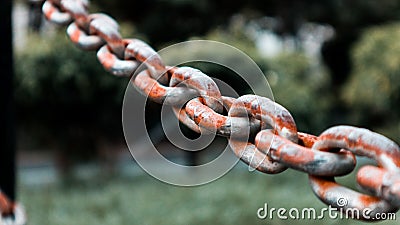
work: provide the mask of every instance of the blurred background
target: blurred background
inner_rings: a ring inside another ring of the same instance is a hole
[[[13,86],[16,148],[17,198],[26,207],[29,224],[284,224],[288,223],[321,224],[358,224],[362,222],[342,220],[303,221],[259,220],[255,212],[266,203],[274,207],[326,207],[312,193],[305,174],[289,171],[273,176],[248,171],[246,166],[241,162],[225,176],[210,184],[192,188],[176,187],[159,182],[145,173],[136,165],[125,144],[121,122],[122,99],[129,80],[114,77],[106,72],[97,61],[95,53],[81,51],[68,40],[63,27],[50,24],[43,19],[40,0],[13,0],[12,5],[12,29],[14,60],[14,73]],[[121,1],[91,0],[90,12],[107,12],[121,24],[122,37],[134,37],[144,40],[157,50],[182,41],[200,39],[221,41],[238,48],[248,54],[262,69],[270,84],[276,101],[288,109],[294,117],[299,130],[317,135],[331,126],[342,124],[364,127],[382,134],[400,144],[400,0],[326,0],[322,1],[310,0],[227,1],[223,0],[168,0]],[[229,72],[209,65],[200,65],[201,70],[212,76],[227,80],[241,95],[249,92],[239,82],[229,78]],[[184,164],[197,164],[207,153],[189,155],[182,151],[171,155]],[[338,180],[350,187],[355,187],[354,174]],[[146,122],[150,129],[159,130],[158,119]],[[159,106],[150,102],[147,109],[150,113],[159,112]],[[162,148],[167,142],[161,134],[156,143]],[[397,224],[397,221],[386,221],[381,224]],[[189,138],[197,135],[188,133]]]

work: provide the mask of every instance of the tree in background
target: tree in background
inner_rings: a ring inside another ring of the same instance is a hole
[[[336,34],[334,38],[325,44],[322,52],[324,60],[331,73],[334,90],[345,82],[350,71],[350,48],[357,40],[363,28],[373,25],[381,24],[394,19],[400,19],[400,2],[396,0],[355,0],[351,1],[343,0],[328,0],[324,1],[314,0],[274,0],[264,1],[250,0],[246,1],[208,0],[195,1],[191,0],[179,0],[117,1],[94,0],[101,7],[108,10],[118,19],[133,21],[137,27],[139,31],[147,36],[151,44],[157,46],[182,41],[192,36],[203,35],[216,27],[226,28],[231,17],[236,14],[242,14],[250,18],[257,18],[265,16],[273,17],[279,19],[279,25],[275,27],[275,32],[280,35],[296,35],[304,22],[313,22],[331,25],[335,30]]]
[[[11,13],[12,3],[11,1],[2,1],[0,4],[0,15],[1,13],[0,29],[3,35],[0,45],[0,50],[2,53],[0,60],[0,66],[2,69],[2,74],[0,80],[0,102],[2,109],[0,115],[0,125],[4,132],[1,136],[0,141],[1,156],[0,157],[0,190],[13,200],[15,199],[15,184],[16,180],[15,167],[15,143],[15,138],[14,96],[12,83],[14,79],[13,50],[11,45],[12,41]]]
[[[121,123],[121,105],[127,81],[110,75],[99,65],[94,52],[84,52],[77,48],[69,41],[63,32],[49,37],[42,37],[32,34],[28,39],[29,47],[16,52],[16,77],[15,81],[16,113],[18,120],[18,130],[19,148],[26,149],[48,149],[55,150],[61,171],[68,175],[72,163],[78,160],[90,160],[106,156],[100,154],[101,145],[108,142],[122,143],[123,135]]]
[[[400,39],[400,22],[380,26],[372,27],[364,31],[362,37],[352,50],[352,57],[353,69],[349,80],[344,86],[342,90],[342,98],[351,112],[351,120],[358,125],[367,124],[373,128],[380,130],[398,142],[400,142],[399,134],[400,128],[400,44],[398,40]]]

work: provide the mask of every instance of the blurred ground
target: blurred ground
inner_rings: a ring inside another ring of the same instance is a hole
[[[326,206],[317,199],[312,192],[305,174],[289,170],[277,175],[268,175],[257,172],[249,172],[245,164],[239,162],[232,171],[218,180],[208,184],[196,187],[177,187],[163,183],[147,175],[131,159],[129,153],[122,151],[115,175],[108,176],[97,165],[81,165],[75,168],[77,178],[72,182],[65,184],[56,179],[55,169],[49,160],[36,154],[37,166],[31,165],[20,166],[18,171],[19,183],[18,191],[20,200],[26,208],[28,214],[29,224],[55,224],[59,225],[102,224],[209,224],[362,224],[362,222],[351,220],[330,219],[314,220],[279,220],[275,215],[274,219],[259,220],[256,211],[266,203],[271,207],[291,209],[293,207],[300,209],[314,206],[317,211]],[[353,174],[339,181],[351,187],[355,183]],[[388,225],[398,224],[398,221],[385,221],[377,224]],[[400,212],[395,215],[400,218]]]

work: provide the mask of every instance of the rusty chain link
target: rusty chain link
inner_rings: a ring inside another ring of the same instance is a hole
[[[20,204],[12,202],[0,189],[0,224],[5,225],[10,224],[17,225],[22,225],[26,223],[26,216],[25,212],[23,208]]]
[[[230,97],[222,96],[216,83],[201,71],[190,67],[171,67],[164,64],[160,56],[148,45],[139,39],[122,39],[118,29],[118,23],[106,14],[88,14],[88,2],[83,0],[46,0],[43,6],[43,12],[48,20],[58,24],[68,25],[67,34],[71,41],[83,50],[96,50],[98,60],[106,70],[117,76],[131,77],[141,63],[147,67],[132,78],[132,83],[137,90],[157,103],[172,105],[175,113],[181,122],[196,132],[213,132],[229,138],[229,143],[236,156],[253,168],[269,174],[279,173],[289,168],[308,173],[313,192],[325,203],[339,209],[354,208],[361,211],[367,208],[372,210],[371,219],[376,213],[395,212],[400,208],[400,150],[397,144],[383,136],[366,129],[347,126],[338,126],[328,129],[319,136],[298,132],[293,117],[284,107],[266,98],[254,95],[246,95],[235,99]],[[362,194],[337,184],[334,180],[334,176],[342,176],[352,172],[356,164],[356,155],[369,157],[377,162],[377,166],[366,165],[357,172],[357,181],[360,187],[371,195]],[[338,204],[338,199],[345,197],[348,201],[347,205]],[[222,115],[224,106],[229,115]],[[371,218],[362,217],[361,219],[367,220]]]

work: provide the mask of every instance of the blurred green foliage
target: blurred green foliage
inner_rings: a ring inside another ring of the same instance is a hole
[[[351,110],[351,120],[358,124],[365,124],[373,128],[381,131],[398,141],[400,141],[399,135],[400,131],[400,45],[399,41],[400,37],[400,23],[391,23],[386,25],[373,27],[365,30],[362,37],[352,50],[352,55],[353,69],[349,80],[343,88],[342,96],[344,101]]]
[[[28,41],[29,45],[21,51],[17,52],[16,57],[16,89],[16,94],[17,100],[27,106],[36,104],[45,101],[53,104],[57,103],[62,104],[79,104],[90,103],[98,97],[106,97],[97,95],[99,90],[109,90],[116,87],[117,81],[99,66],[94,52],[89,53],[82,51],[75,47],[67,39],[66,35],[58,33],[51,37],[46,37],[33,35],[29,37]],[[117,100],[119,96],[109,96],[113,99]]]
[[[398,0],[354,0],[350,1],[342,0],[327,0],[323,1],[311,0],[270,0],[266,2],[257,0],[237,1],[233,2],[228,0],[203,0],[199,1],[189,0],[153,0],[141,1],[137,0],[127,1],[123,1],[93,0],[93,2],[115,16],[119,20],[125,20],[134,21],[139,28],[139,30],[148,36],[151,44],[161,44],[168,41],[177,42],[185,40],[195,35],[203,35],[217,27],[226,27],[232,15],[241,14],[253,18],[264,16],[279,18],[281,21],[277,30],[279,34],[295,34],[301,24],[301,21],[310,21],[329,24],[339,31],[339,36],[346,35],[351,35],[359,31],[354,27],[364,27],[374,23],[377,23],[395,18],[399,18],[400,4]]]
[[[302,52],[285,52],[267,61],[269,68],[267,72],[267,76],[274,94],[275,101],[282,105],[290,111],[295,120],[299,130],[316,134],[320,133],[330,122],[330,109],[333,107],[332,94],[329,90],[331,83],[329,75],[325,68],[320,65],[316,64]]]
[[[101,136],[110,139],[122,136],[120,115],[121,104],[127,80],[110,76],[98,63],[95,52],[84,52],[76,47],[69,41],[64,33],[56,32],[56,34],[45,37],[32,34],[28,37],[27,46],[16,52],[15,59],[15,86],[16,110],[20,134],[24,133],[23,137],[30,137],[30,142],[26,143],[30,148],[41,147],[52,144],[69,148],[75,143],[77,152],[83,149],[93,149],[93,140]],[[24,144],[23,140],[20,144]]]

